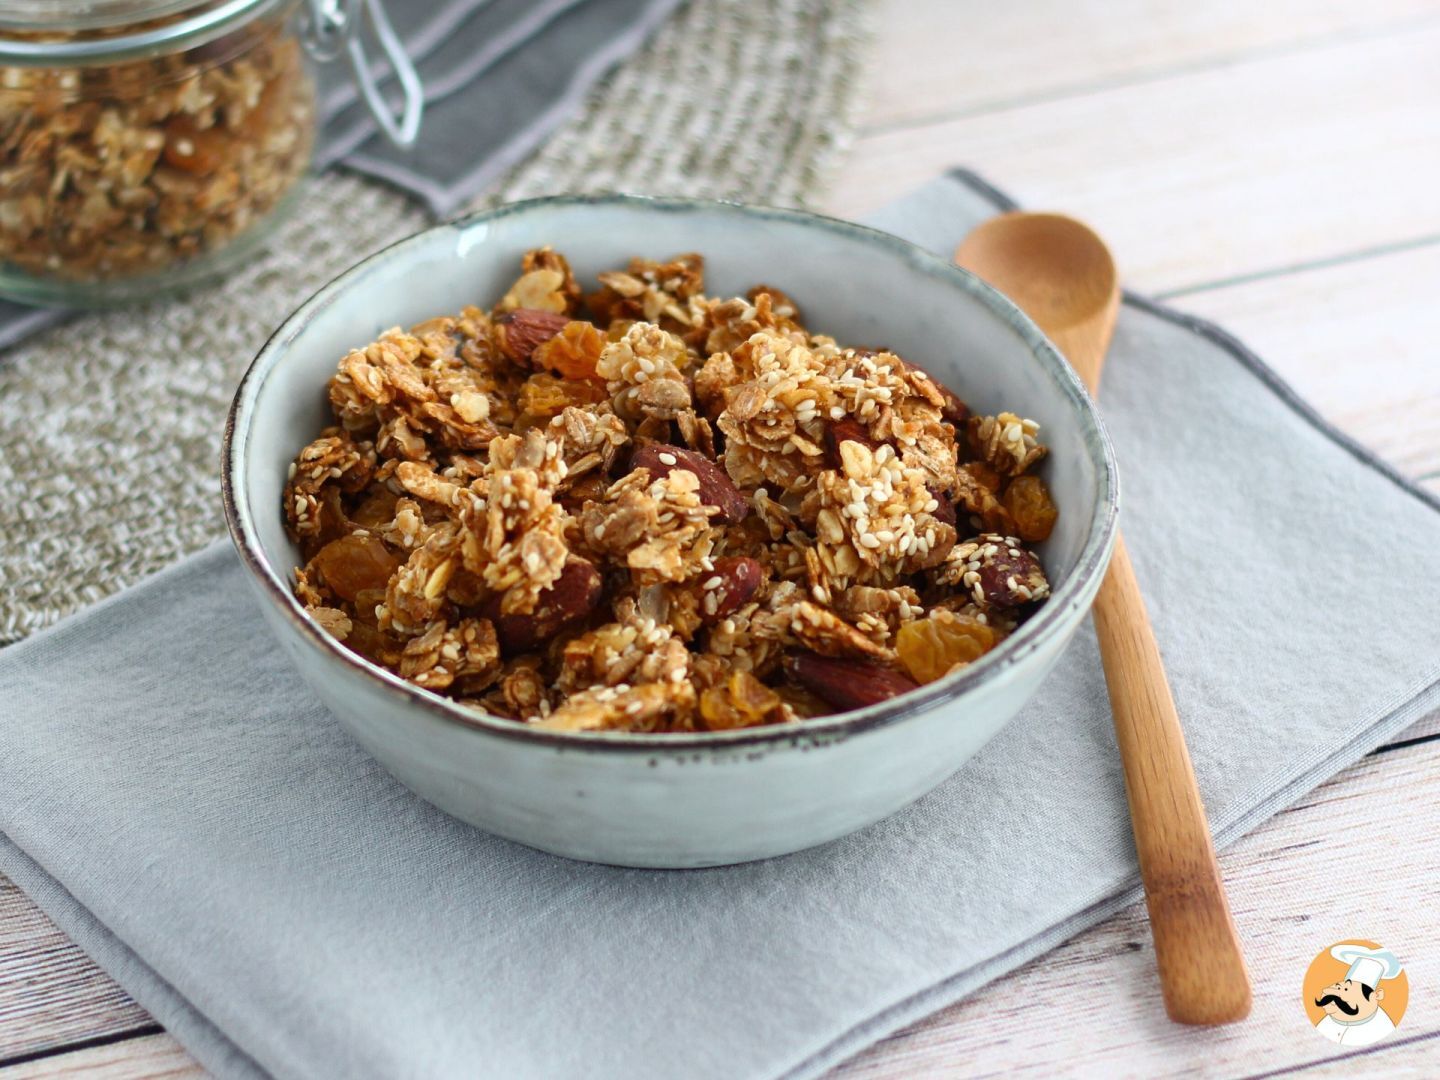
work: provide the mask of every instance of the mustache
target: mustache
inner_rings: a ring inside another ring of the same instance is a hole
[[[1328,1003],[1333,1003],[1343,1012],[1348,1015],[1354,1015],[1358,1013],[1358,1006],[1353,1006],[1346,1002],[1335,994],[1326,994],[1314,1002],[1317,1007],[1322,1007]]]

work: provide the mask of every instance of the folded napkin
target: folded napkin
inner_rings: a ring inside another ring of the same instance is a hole
[[[339,165],[379,178],[417,197],[438,217],[455,212],[523,158],[580,106],[586,93],[607,70],[639,46],[681,0],[392,0],[385,6],[392,25],[418,71],[425,89],[426,111],[418,142],[409,149],[397,149],[386,140],[360,96],[348,62],[343,57],[317,68],[320,126],[315,167]],[[0,349],[66,317],[65,311],[32,308],[0,301]],[[367,36],[371,68],[383,90],[399,105],[394,79],[379,47]]]
[[[705,871],[637,871],[568,862],[494,838],[443,816],[390,779],[313,699],[263,627],[237,561],[222,543],[40,635],[0,652],[0,866],[204,1063],[221,1076],[809,1077],[1042,952],[1137,898],[1137,873],[1105,690],[1092,634],[1082,633],[1030,705],[956,776],[907,811],[843,840],[787,858]],[[1255,358],[1216,328],[1128,297],[1105,374],[1104,405],[1123,472],[1125,526],[1218,839],[1223,845],[1440,703],[1440,624],[1418,583],[1440,579],[1440,506],[1318,420]],[[875,223],[944,252],[998,204],[982,185],[963,174],[939,180],[877,216]]]

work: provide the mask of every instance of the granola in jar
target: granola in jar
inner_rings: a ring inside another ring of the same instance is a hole
[[[1033,544],[1048,538],[1058,512],[1037,467],[1047,455],[1037,424],[1014,414],[976,415],[914,362],[887,350],[847,346],[807,328],[793,299],[765,284],[736,299],[706,296],[701,256],[633,260],[586,294],[562,255],[548,248],[526,254],[514,285],[488,311],[475,307],[390,332],[342,357],[328,388],[334,423],[297,454],[282,497],[285,523],[305,562],[296,569],[296,595],[319,625],[355,652],[424,688],[479,711],[556,731],[688,732],[786,724],[878,703],[963,669],[995,648],[1046,600],[1050,586]]]
[[[316,97],[297,20],[301,0],[258,0],[220,5],[208,0],[95,0],[78,10],[60,9],[50,0],[19,0],[0,14],[0,295],[31,302],[88,305],[135,301],[225,270],[263,241],[309,168],[316,129]]]

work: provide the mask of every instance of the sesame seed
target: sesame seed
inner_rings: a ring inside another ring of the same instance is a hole
[[[659,460],[666,465],[673,466],[677,464],[677,458],[672,454],[663,452],[658,455]]]

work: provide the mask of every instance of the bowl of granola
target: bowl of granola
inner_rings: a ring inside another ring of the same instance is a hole
[[[1092,603],[1116,536],[1117,480],[1108,438],[1081,383],[1035,326],[1008,301],[968,273],[891,235],[806,213],[691,200],[609,196],[551,198],[511,204],[420,233],[365,260],[303,304],[258,355],[239,387],[226,429],[223,482],[228,526],[279,641],[342,725],[404,784],[446,812],[493,833],[567,857],[631,866],[694,867],[775,856],[835,839],[895,812],[952,775],[1022,707],[1055,663]]]

